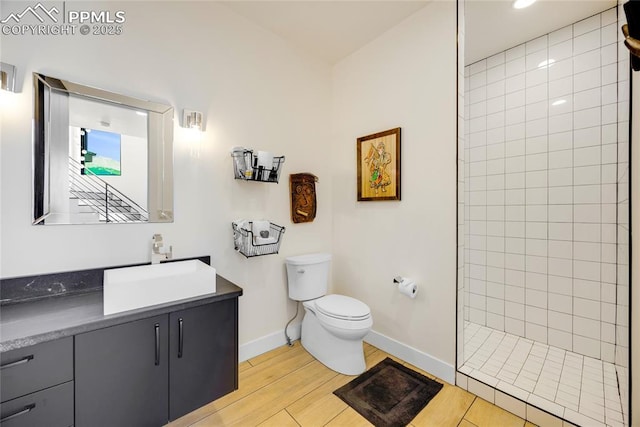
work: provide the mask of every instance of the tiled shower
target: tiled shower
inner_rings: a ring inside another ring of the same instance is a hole
[[[628,139],[629,113],[628,56],[619,46],[618,9],[614,8],[464,67],[464,133],[459,142],[459,166],[465,174],[459,177],[459,226],[464,228],[463,250],[459,251],[459,274],[463,271],[462,293],[459,297],[459,329],[463,330],[463,349],[458,351],[458,371],[558,417],[583,425],[628,425],[628,416],[628,246]]]

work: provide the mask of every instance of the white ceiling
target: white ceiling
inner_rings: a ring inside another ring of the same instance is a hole
[[[539,0],[528,8],[517,10],[512,7],[512,0],[465,0],[465,63],[470,64],[477,61],[548,33],[603,11],[616,5],[617,0]]]
[[[139,114],[136,110],[124,107],[120,105],[103,102],[79,96],[72,95],[68,97],[69,105],[69,125],[73,126],[123,134],[147,139],[147,118],[146,114]]]
[[[431,0],[286,0],[282,1],[260,0],[232,0],[221,2],[249,20],[278,35],[309,54],[329,64],[334,64],[365,45],[425,6]],[[512,8],[512,0],[465,0],[465,62],[469,64],[588,17],[616,5],[616,0],[539,0],[529,8],[518,10]]]
[[[224,1],[223,3],[240,15],[282,37],[306,52],[332,65],[357,50],[423,7],[429,2],[420,0],[406,1],[399,0],[395,1],[352,1],[346,0],[330,1]]]

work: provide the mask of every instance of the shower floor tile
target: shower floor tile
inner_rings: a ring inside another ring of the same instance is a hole
[[[585,425],[586,420],[590,426],[624,426],[628,414],[622,403],[626,401],[626,380],[627,370],[616,365],[537,342],[469,322],[465,322],[464,364],[459,370],[470,376],[515,396],[522,400],[578,425]]]

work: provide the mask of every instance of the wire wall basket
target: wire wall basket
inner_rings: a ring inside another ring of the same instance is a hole
[[[252,150],[240,148],[236,148],[230,153],[233,159],[234,171],[234,177],[241,180],[263,182],[278,183],[281,171],[281,167],[285,160],[285,156],[273,156],[271,153],[260,151],[256,153]]]
[[[268,237],[257,236],[254,232],[253,221],[246,221],[242,223],[233,222],[232,226],[234,234],[234,241],[235,249],[247,258],[264,255],[277,254],[280,247],[282,237],[286,228],[269,222],[268,229]]]

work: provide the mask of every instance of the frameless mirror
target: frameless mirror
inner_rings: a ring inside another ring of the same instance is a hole
[[[33,225],[117,223],[173,222],[173,108],[167,105],[142,100],[55,78],[34,72],[34,111],[33,188],[34,192]]]

